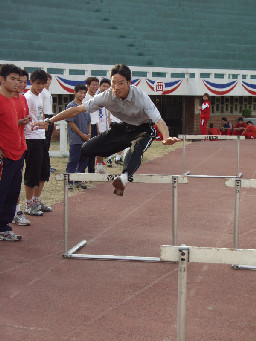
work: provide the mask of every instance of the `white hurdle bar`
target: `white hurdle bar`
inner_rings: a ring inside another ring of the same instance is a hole
[[[64,252],[63,257],[66,258],[91,259],[106,260],[140,261],[147,262],[160,262],[160,257],[123,256],[107,255],[76,254],[77,251],[87,244],[87,240],[83,240],[69,250],[68,249],[68,181],[83,181],[106,182],[114,180],[115,175],[94,173],[74,173],[70,174],[66,173],[67,174],[56,174],[56,180],[64,181]],[[167,183],[172,184],[173,190],[172,220],[172,241],[173,245],[177,245],[177,224],[178,216],[177,218],[178,202],[178,184],[184,184],[188,183],[187,177],[183,175],[168,175],[146,174],[134,174],[129,180],[130,182],[143,183]]]
[[[242,175],[243,174],[239,172],[240,154],[240,140],[244,140],[246,138],[243,136],[237,136],[217,135],[185,135],[179,134],[178,137],[179,138],[183,140],[182,155],[182,174],[183,174],[190,177],[201,178],[230,178],[241,177]],[[237,140],[237,173],[235,176],[209,175],[194,175],[190,174],[190,171],[185,172],[185,140],[206,140],[210,141],[225,140]]]
[[[226,179],[225,184],[228,187],[235,187],[235,199],[234,230],[234,248],[238,248],[239,246],[239,214],[240,194],[240,188],[256,188],[256,179]],[[244,265],[234,265],[233,267],[236,269],[243,269],[256,270],[256,267],[251,267]]]
[[[177,341],[186,341],[186,317],[187,295],[187,270],[189,262],[201,263],[228,264],[233,264],[241,262],[247,266],[256,266],[256,249],[234,249],[220,248],[200,247],[188,246],[184,245],[180,246],[175,246],[163,245],[161,248],[160,260],[164,262],[178,262],[178,309],[177,322],[178,320],[177,329]]]

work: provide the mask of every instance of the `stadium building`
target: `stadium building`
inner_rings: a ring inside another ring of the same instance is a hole
[[[43,69],[52,74],[53,79],[51,87],[54,114],[62,111],[72,99],[74,86],[79,83],[84,83],[88,76],[109,77],[109,71],[114,64],[121,63],[127,64],[132,70],[132,84],[142,88],[152,99],[170,128],[171,135],[182,133],[199,133],[199,107],[203,93],[208,92],[211,97],[211,117],[209,121],[219,127],[222,116],[226,116],[233,123],[244,113],[244,109],[249,109],[256,116],[256,24],[255,20],[256,6],[255,0],[175,0],[83,0],[69,1],[47,0],[41,1],[17,0],[1,1],[1,33],[0,37],[1,51],[0,64],[13,63],[25,69],[30,73],[36,69]]]

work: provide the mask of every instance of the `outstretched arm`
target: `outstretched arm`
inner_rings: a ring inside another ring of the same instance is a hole
[[[171,145],[177,142],[181,141],[181,140],[175,137],[170,137],[169,135],[169,131],[167,126],[163,119],[161,118],[156,124],[159,130],[163,137],[163,139],[162,143],[165,145]]]
[[[85,111],[85,109],[84,105],[78,105],[80,106],[72,107],[61,112],[55,116],[53,116],[49,121],[51,125],[52,123],[76,116],[81,113]],[[31,128],[35,130],[40,129],[45,129],[48,127],[49,123],[44,121],[40,122],[36,122],[31,125]]]

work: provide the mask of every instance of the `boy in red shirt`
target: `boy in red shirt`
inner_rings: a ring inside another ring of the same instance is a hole
[[[233,135],[241,136],[247,127],[247,126],[246,122],[243,121],[243,117],[239,117],[238,120],[233,129],[234,130]]]
[[[24,127],[31,121],[31,117],[29,115],[29,110],[26,99],[22,94],[27,86],[28,74],[26,70],[21,70],[21,74],[18,89],[13,94],[12,99],[15,105],[16,110],[18,117],[18,128],[21,138],[22,148],[27,151],[27,146],[24,134]],[[30,220],[26,219],[20,207],[20,199],[19,197],[17,204],[14,218],[12,222],[20,226],[25,226],[30,225]],[[24,155],[23,158],[24,160]]]
[[[246,137],[244,138],[251,139],[256,139],[256,128],[251,121],[248,121],[247,123],[247,127],[242,134],[242,135]]]
[[[21,69],[12,64],[6,64],[1,67],[0,74],[0,147],[0,241],[17,241],[21,240],[21,236],[13,233],[11,226],[8,225],[14,217],[16,205],[21,188],[23,155],[25,148],[22,144],[21,138],[18,129],[18,121],[15,106],[11,98],[13,92],[17,91]]]
[[[214,127],[212,122],[211,124],[210,122],[210,128],[208,130],[208,135],[220,135],[220,131],[219,129]]]
[[[203,96],[203,103],[201,107],[199,107],[200,113],[200,129],[201,135],[207,135],[207,123],[210,117],[210,107],[209,94],[207,93],[206,92]]]

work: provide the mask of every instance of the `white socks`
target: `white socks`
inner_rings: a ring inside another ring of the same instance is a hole
[[[120,176],[121,180],[125,186],[128,182],[128,174],[126,171],[124,174],[123,172]]]

